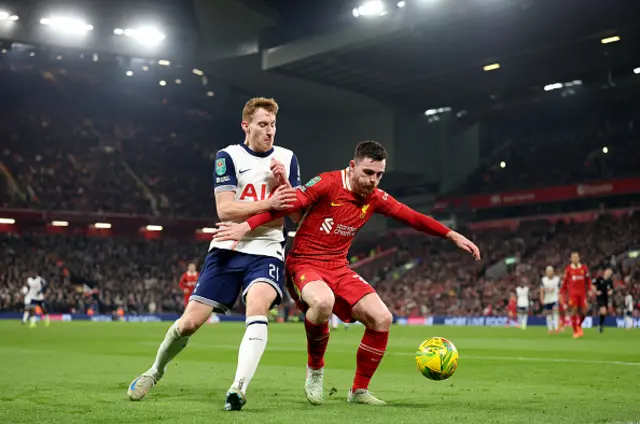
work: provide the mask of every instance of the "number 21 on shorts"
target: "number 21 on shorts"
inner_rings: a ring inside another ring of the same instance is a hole
[[[269,264],[269,275],[277,282],[279,281],[279,277],[278,268],[275,264]]]

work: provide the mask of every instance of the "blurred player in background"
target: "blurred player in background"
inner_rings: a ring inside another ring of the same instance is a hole
[[[515,293],[511,293],[507,307],[507,314],[508,318],[505,326],[507,327],[514,326],[518,326],[517,319],[517,297]]]
[[[558,305],[560,285],[560,278],[554,275],[554,268],[551,266],[547,266],[545,271],[546,275],[542,277],[541,281],[540,296],[540,301],[546,316],[546,321],[549,333],[555,332],[559,332],[559,322]]]
[[[599,332],[602,333],[604,328],[604,324],[608,310],[612,305],[614,283],[612,278],[613,274],[613,270],[610,268],[606,268],[602,276],[597,277],[593,282],[596,292],[596,298],[599,311]]]
[[[233,307],[240,293],[246,305],[246,329],[240,345],[235,379],[226,395],[224,410],[240,410],[246,402],[246,391],[254,375],[267,344],[268,312],[281,302],[284,277],[284,242],[283,219],[269,225],[256,228],[237,246],[230,242],[212,241],[198,280],[184,313],[169,329],[157,353],[156,359],[152,366],[129,385],[128,394],[131,400],[141,400],[163,376],[169,361],[185,348],[189,339],[208,319],[213,311],[226,313]],[[292,151],[274,145],[278,105],[273,99],[255,98],[246,103],[242,113],[242,127],[246,135],[244,143],[231,145],[217,152],[214,170],[214,190],[218,217],[227,222],[240,222],[255,214],[269,210],[287,209],[296,198],[294,187],[299,186],[300,174],[297,158]]]
[[[186,309],[190,297],[194,289],[199,276],[195,263],[189,263],[187,271],[182,275],[179,282],[179,286],[183,292],[184,300],[184,305]]]
[[[44,298],[44,293],[48,283],[40,276],[34,272],[31,276],[27,278],[27,283],[25,287],[23,287],[22,292],[24,295],[24,301],[25,309],[23,314],[22,323],[25,324],[29,319],[29,328],[36,328],[36,309],[39,307],[42,311],[44,324],[47,328],[50,323],[49,313]]]
[[[337,330],[341,321],[337,315],[333,314],[332,313],[331,322],[331,326],[333,330]],[[343,322],[343,328],[346,330],[348,330],[350,325],[349,323],[345,322]]]
[[[571,321],[573,329],[573,338],[581,338],[584,334],[581,326],[587,314],[587,298],[591,288],[591,284],[588,267],[580,262],[580,256],[578,252],[571,252],[571,263],[565,268],[565,272],[561,289],[562,296],[567,302],[571,316]]]
[[[625,313],[625,326],[627,330],[633,329],[633,318],[634,304],[634,300],[630,291],[625,297],[625,305],[624,309]]]
[[[570,320],[567,319],[567,301],[564,297],[562,293],[562,281],[560,284],[560,290],[558,298],[558,309],[559,323],[558,332],[564,332],[566,326],[570,325]]]
[[[522,330],[526,330],[528,321],[529,299],[529,286],[521,285],[517,287],[516,286],[517,304],[518,322],[519,326]]]
[[[296,192],[297,198],[293,210],[306,209],[306,213],[295,235],[293,247],[287,258],[287,285],[291,295],[305,315],[308,357],[305,393],[310,403],[317,405],[323,402],[323,381],[324,357],[330,335],[328,322],[333,312],[344,322],[360,321],[366,328],[357,352],[357,366],[355,378],[347,396],[348,403],[384,405],[385,401],[375,398],[367,388],[386,351],[390,327],[394,317],[372,287],[359,275],[348,267],[347,253],[354,237],[375,212],[405,223],[422,232],[447,239],[480,260],[479,250],[471,241],[434,220],[411,209],[377,187],[385,171],[387,154],[382,144],[372,141],[358,143],[353,159],[345,169],[323,173],[313,178]],[[242,240],[252,229],[285,215],[287,211],[278,213],[271,211],[254,216],[241,224],[218,224],[220,228],[214,238],[222,240]]]

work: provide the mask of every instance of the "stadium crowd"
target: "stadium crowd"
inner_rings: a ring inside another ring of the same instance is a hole
[[[636,300],[640,298],[640,261],[626,261],[625,251],[640,247],[640,214],[616,217],[605,215],[593,222],[552,223],[545,221],[526,222],[516,230],[489,230],[471,234],[485,254],[483,262],[472,261],[444,241],[419,235],[389,237],[376,248],[358,246],[362,249],[361,259],[374,258],[358,269],[375,287],[395,315],[402,316],[503,314],[510,293],[521,283],[531,288],[532,314],[542,313],[537,291],[546,265],[553,265],[560,277],[572,250],[578,251],[595,276],[607,266],[612,266],[615,271],[616,287],[614,306],[619,314],[628,290]],[[121,308],[126,312],[136,314],[179,311],[183,308],[182,295],[177,283],[188,262],[201,262],[208,243],[174,239],[141,240],[136,238],[47,235],[32,233],[18,236],[8,234],[0,235],[0,310],[19,310],[23,307],[20,291],[28,272],[37,272],[50,282],[47,298],[53,310],[60,312],[86,312],[90,307],[93,312],[112,313]],[[488,271],[491,266],[504,261],[508,256],[518,259],[496,275]],[[399,249],[376,260],[375,255],[386,250],[383,244],[396,242]]]
[[[164,105],[142,96],[88,82],[46,72],[3,72],[0,82],[0,95],[4,100],[0,106],[0,137],[3,141],[0,153],[4,179],[0,207],[25,207],[50,210],[67,210],[181,217],[215,217],[212,200],[211,181],[212,162],[218,149],[242,134],[230,132],[228,120],[218,119],[201,110]]]
[[[620,216],[603,215],[597,220],[589,222],[551,223],[545,220],[526,222],[514,231],[492,230],[470,233],[480,248],[488,257],[480,264],[467,260],[452,247],[422,236],[417,235],[408,240],[409,261],[414,260],[419,264],[400,276],[397,271],[384,274],[376,284],[376,288],[393,313],[401,316],[453,315],[458,316],[505,315],[509,295],[519,284],[530,287],[531,313],[539,315],[543,311],[539,299],[540,280],[547,265],[553,266],[557,275],[562,278],[564,268],[569,262],[570,253],[575,250],[579,252],[583,261],[590,269],[594,278],[609,266],[613,268],[616,287],[613,300],[614,311],[621,316],[624,297],[629,291],[637,302],[640,295],[640,260],[628,259],[627,252],[640,248],[640,214],[636,214]],[[488,271],[491,266],[504,261],[509,258],[516,259],[495,275]],[[408,262],[406,258],[398,266]]]

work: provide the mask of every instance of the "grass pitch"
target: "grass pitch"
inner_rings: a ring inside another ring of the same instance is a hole
[[[234,376],[238,346],[244,331],[243,324],[227,323],[205,326],[170,366],[163,380],[141,402],[130,402],[126,395],[127,386],[133,378],[149,367],[170,323],[127,323],[55,322],[48,328],[27,329],[15,321],[0,322],[0,423],[253,423],[423,423],[428,422],[483,423],[618,423],[640,421],[640,332],[608,328],[601,336],[596,329],[586,329],[584,339],[572,340],[570,332],[549,336],[543,327],[531,327],[527,330],[472,327],[392,327],[388,352],[371,384],[372,392],[389,403],[385,408],[346,404],[346,397],[355,369],[355,354],[363,331],[361,325],[332,333],[326,360],[324,405],[314,407],[306,401],[303,390],[306,357],[303,325],[296,324],[270,324],[268,346],[248,393],[248,403],[242,412],[223,412],[224,395]],[[444,336],[455,343],[460,352],[460,365],[455,375],[447,381],[433,382],[425,379],[417,371],[413,357],[419,343],[430,336]]]

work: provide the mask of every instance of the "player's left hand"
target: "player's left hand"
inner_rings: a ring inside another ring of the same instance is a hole
[[[477,261],[481,260],[481,257],[479,249],[475,244],[468,239],[462,235],[454,231],[450,231],[447,235],[447,238],[453,242],[457,247],[470,253]]]
[[[283,163],[272,157],[270,165],[270,168],[280,185],[286,185],[289,183],[287,179],[286,172],[285,168]]]
[[[246,222],[240,223],[229,223],[219,222],[215,224],[218,228],[214,231],[213,236],[213,240],[218,242],[223,241],[233,240],[234,242],[231,248],[233,251],[237,245],[245,236],[245,235],[251,231],[250,225]]]

